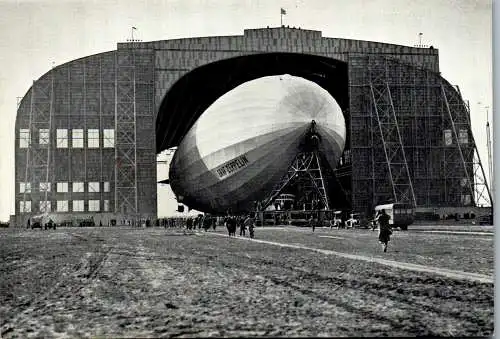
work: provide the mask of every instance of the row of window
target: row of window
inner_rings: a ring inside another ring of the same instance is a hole
[[[56,212],[69,212],[69,200],[56,200]],[[72,212],[85,212],[84,200],[73,200],[71,202]],[[100,212],[100,200],[88,200],[88,212]],[[51,212],[51,201],[39,201],[39,212],[43,213],[46,212]],[[20,204],[19,208],[20,212],[32,212],[32,206],[31,201],[20,201],[19,204]],[[109,212],[109,200],[103,200],[103,212]]]
[[[97,129],[87,129],[87,148],[100,148],[100,131]],[[72,129],[71,144],[71,148],[84,148],[84,129]],[[68,129],[56,129],[56,148],[68,148]],[[113,148],[115,144],[115,136],[114,129],[103,129],[103,148]],[[29,129],[20,129],[19,136],[19,148],[28,148],[31,144],[31,137]],[[39,129],[39,145],[48,145],[50,141],[50,129]]]
[[[444,135],[444,142],[446,146],[449,146],[453,144],[453,135],[452,130],[448,129],[447,129],[443,131]],[[458,142],[461,144],[468,144],[468,131],[464,129],[460,129],[458,135]]]
[[[19,193],[31,193],[31,182],[19,182]],[[68,193],[69,183],[67,182],[56,182],[56,188],[57,192],[64,193]],[[100,192],[100,182],[88,182],[88,188],[87,192],[93,193],[96,192]],[[72,182],[72,192],[76,193],[80,192],[84,192],[84,182]],[[39,192],[51,192],[51,183],[47,182],[39,182]],[[103,192],[110,192],[110,182],[103,182]]]

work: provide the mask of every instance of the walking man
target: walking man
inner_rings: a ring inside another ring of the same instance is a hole
[[[380,214],[378,217],[378,221],[380,226],[379,229],[379,241],[382,245],[384,253],[385,252],[387,252],[387,247],[390,240],[390,236],[392,233],[392,231],[389,225],[390,216],[386,214],[385,210],[381,210]]]
[[[247,227],[248,227],[249,231],[250,238],[253,238],[254,236],[254,222],[253,218],[249,215],[248,215],[244,222],[244,226]]]

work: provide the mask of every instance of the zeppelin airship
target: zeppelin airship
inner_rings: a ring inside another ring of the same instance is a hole
[[[338,159],[344,150],[346,132],[345,121],[341,108],[333,97],[324,89],[315,83],[303,78],[286,74],[259,78],[242,84],[222,96],[206,109],[187,133],[179,145],[170,164],[169,173],[170,185],[178,200],[193,209],[208,212],[247,211],[255,206],[255,202],[264,199],[284,175],[303,145],[304,139],[313,127],[318,139],[318,151],[323,153],[330,167],[336,168]]]

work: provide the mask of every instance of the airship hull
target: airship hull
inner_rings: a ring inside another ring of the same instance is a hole
[[[311,125],[311,121],[315,120],[320,138],[319,151],[324,154],[330,166],[335,167],[345,143],[345,124],[342,112],[335,100],[328,92],[313,82],[297,77],[283,75],[260,78],[241,85],[221,97],[208,108],[195,123],[181,142],[170,164],[169,177],[172,189],[180,201],[192,208],[203,211],[221,212],[247,210],[252,208],[256,200],[262,200],[272,189],[285,173],[298,152]]]

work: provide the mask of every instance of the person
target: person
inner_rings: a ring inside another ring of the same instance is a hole
[[[238,217],[238,222],[240,229],[240,236],[245,236],[246,234],[246,228],[245,221],[242,216]]]
[[[248,215],[244,222],[244,226],[247,227],[248,227],[250,238],[253,238],[254,236],[254,222],[253,218],[249,215]]]
[[[188,217],[186,221],[186,226],[187,230],[191,230],[193,225],[193,219],[189,217]]]
[[[205,215],[203,219],[203,227],[205,231],[206,232],[207,232],[211,226],[211,217],[206,215]]]
[[[236,230],[236,218],[233,216],[228,215],[226,219],[226,225],[228,232],[229,236],[235,236]]]
[[[379,229],[379,241],[382,245],[384,253],[385,252],[387,252],[388,243],[390,240],[390,236],[392,233],[392,231],[389,224],[390,216],[386,214],[385,210],[382,209],[379,216],[378,217],[378,221],[380,226]]]
[[[236,236],[237,221],[236,216],[230,216],[229,219],[229,221],[231,233],[232,236]]]

